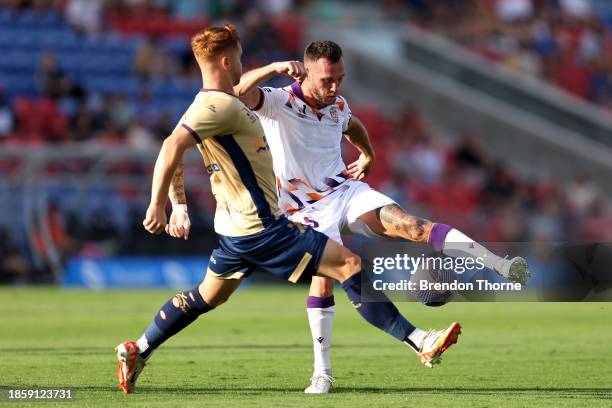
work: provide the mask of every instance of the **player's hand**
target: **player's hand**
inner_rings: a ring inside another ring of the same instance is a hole
[[[278,74],[285,74],[290,76],[301,83],[305,79],[307,74],[306,69],[303,63],[299,61],[286,61],[284,62],[277,62],[275,67]]]
[[[143,226],[149,233],[154,234],[161,234],[164,230],[167,223],[167,218],[164,206],[150,205],[147,210],[145,218],[143,221]]]
[[[373,166],[374,162],[374,158],[367,156],[362,153],[356,161],[348,165],[347,170],[353,179],[357,180],[361,180],[367,176],[371,170]]]
[[[187,206],[183,204],[184,205],[179,205],[173,206],[173,210],[170,217],[169,224],[165,228],[166,233],[173,237],[178,238],[183,238],[187,241],[189,234],[191,225],[187,210]]]

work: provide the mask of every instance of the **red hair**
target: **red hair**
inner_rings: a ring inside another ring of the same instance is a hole
[[[197,60],[210,60],[224,51],[233,47],[237,47],[239,41],[239,37],[235,27],[231,24],[227,23],[222,27],[209,27],[199,32],[192,37],[191,45],[194,55]]]

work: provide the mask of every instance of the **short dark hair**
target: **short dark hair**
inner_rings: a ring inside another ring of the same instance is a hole
[[[326,40],[324,41],[315,41],[309,44],[306,48],[304,54],[304,60],[316,61],[321,58],[326,59],[332,63],[337,63],[342,57],[342,50],[339,45],[332,41]]]

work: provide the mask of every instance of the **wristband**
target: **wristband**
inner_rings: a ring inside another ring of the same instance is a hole
[[[173,212],[181,213],[186,214],[188,213],[188,209],[187,204],[172,204],[172,208]]]

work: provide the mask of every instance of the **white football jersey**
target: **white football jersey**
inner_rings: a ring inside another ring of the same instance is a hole
[[[315,202],[329,194],[350,177],[341,156],[341,140],[350,120],[351,112],[345,99],[338,96],[335,103],[319,109],[313,108],[306,103],[300,85],[296,82],[284,88],[261,88],[261,96],[259,104],[253,109],[258,116],[263,127],[272,156],[279,197],[279,206],[286,213],[291,214]]]

